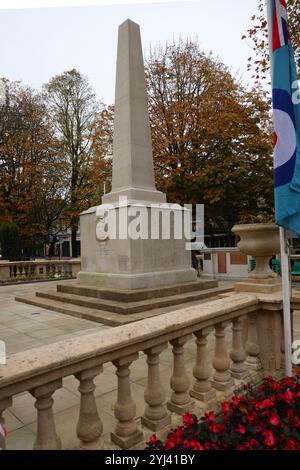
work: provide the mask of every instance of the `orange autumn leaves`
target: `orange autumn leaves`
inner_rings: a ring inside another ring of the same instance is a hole
[[[196,41],[182,41],[178,43],[171,43],[152,52],[147,64],[147,75],[154,158],[157,181],[160,190],[167,192],[169,201],[183,203],[204,203],[206,212],[206,226],[208,230],[229,230],[233,224],[247,215],[261,211],[272,212],[273,199],[272,151],[271,126],[269,115],[269,101],[259,88],[247,90],[231,75],[230,70],[212,56],[201,51]]]
[[[269,113],[270,103],[260,88],[246,89],[223,63],[202,51],[197,41],[180,41],[152,50],[146,62],[146,74],[149,98],[149,111],[152,134],[154,162],[157,188],[167,193],[169,202],[188,203],[205,203],[206,232],[228,232],[233,224],[254,214],[271,214],[273,205],[272,130]],[[51,231],[55,233],[62,227],[70,227],[76,233],[80,212],[90,206],[100,204],[105,182],[107,193],[110,189],[114,108],[98,102],[89,84],[88,79],[75,70],[70,70],[50,80],[41,94],[17,84],[7,82],[8,91],[6,104],[0,107],[0,222],[12,219],[19,227],[24,241],[35,244]]]
[[[103,106],[94,110],[87,125],[88,134],[83,135],[82,128],[78,127],[77,139],[67,139],[57,128],[58,122],[51,110],[45,93],[39,93],[18,83],[11,83],[5,80],[6,100],[0,107],[0,224],[5,221],[14,221],[19,229],[23,248],[33,254],[47,239],[48,233],[57,233],[61,228],[70,227],[72,222],[77,224],[80,211],[90,206],[92,202],[99,203],[103,186],[103,178],[109,178],[111,169],[110,160],[111,156],[112,110]],[[70,86],[69,90],[68,100],[72,100],[72,90]],[[69,128],[73,124],[69,118]],[[80,73],[77,77],[81,79]]]

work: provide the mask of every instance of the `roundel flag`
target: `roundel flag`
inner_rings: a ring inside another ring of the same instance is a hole
[[[284,90],[278,89],[273,89],[273,109],[274,131],[274,141],[275,145],[274,154],[274,171],[275,187],[284,185],[291,182],[293,178],[295,169],[297,145],[297,140],[294,109],[291,95]]]
[[[300,235],[300,104],[294,97],[298,95],[298,86],[296,65],[288,27],[287,7],[285,0],[271,0],[273,21],[272,28],[272,70],[274,137],[274,175],[275,197],[275,214],[277,224]]]

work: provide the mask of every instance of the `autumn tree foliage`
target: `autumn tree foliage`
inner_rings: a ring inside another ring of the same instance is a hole
[[[18,228],[23,257],[37,255],[39,249],[47,242],[49,234],[57,234],[62,228],[77,227],[80,212],[89,207],[100,203],[105,181],[110,180],[111,168],[113,107],[97,106],[93,95],[88,95],[88,82],[75,74],[80,82],[78,86],[61,88],[57,77],[50,82],[52,87],[57,86],[57,95],[66,106],[64,115],[58,108],[54,109],[54,90],[50,87],[49,93],[39,93],[19,83],[3,80],[0,110],[0,222],[14,222]],[[89,97],[92,104],[82,102]],[[108,182],[105,189],[109,190]]]
[[[54,138],[52,125],[48,118],[46,107],[41,96],[30,88],[21,86],[20,83],[4,80],[5,97],[0,106],[0,172],[1,176],[0,187],[0,223],[7,221],[14,222],[18,227],[23,248],[34,253],[39,243],[43,243],[47,235],[47,231],[58,220],[63,205],[61,188],[63,184],[60,163],[57,158],[56,143]]]
[[[205,203],[206,223],[206,232],[229,231],[233,224],[241,220],[247,220],[252,214],[272,212],[273,200],[272,144],[269,116],[269,102],[260,89],[246,90],[231,74],[228,68],[210,54],[205,54],[199,47],[196,41],[185,41],[181,40],[177,43],[167,44],[152,51],[147,62],[147,77],[149,97],[149,105],[156,176],[159,189],[167,192],[168,201],[182,203]]]
[[[253,51],[253,55],[248,58],[248,70],[253,71],[253,78],[258,82],[261,80],[269,79],[270,60],[269,57],[269,46],[268,27],[265,0],[258,0],[257,12],[251,17],[252,24],[244,36],[241,38],[247,41]],[[289,27],[299,73],[300,73],[300,0],[286,0],[289,20]]]
[[[97,205],[101,203],[101,198],[104,192],[108,193],[111,189],[112,166],[113,150],[113,133],[114,111],[114,106],[105,106],[98,115],[94,125],[92,140],[92,144],[93,158],[91,159],[89,172],[88,187],[88,199],[87,201],[88,207]]]
[[[95,188],[94,184],[96,175],[106,177],[109,170],[106,169],[109,158],[106,154],[106,145],[109,145],[109,129],[106,129],[105,116],[109,116],[110,111],[97,101],[95,94],[87,79],[76,70],[72,69],[52,78],[45,86],[45,97],[51,118],[55,128],[55,136],[59,143],[59,155],[65,166],[65,177],[66,181],[65,192],[65,199],[67,206],[65,213],[66,224],[70,226],[72,235],[72,256],[77,257],[76,234],[78,228],[80,212],[88,207],[88,201],[95,197]],[[98,180],[96,188],[104,183]]]

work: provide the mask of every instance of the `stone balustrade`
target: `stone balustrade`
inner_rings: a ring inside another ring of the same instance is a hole
[[[116,367],[117,383],[117,402],[113,405],[117,425],[111,431],[111,445],[127,449],[138,444],[142,446],[147,429],[156,432],[170,427],[175,415],[181,415],[185,410],[209,409],[215,406],[218,397],[232,394],[236,387],[247,382],[259,370],[260,376],[275,372],[268,369],[262,370],[262,362],[268,364],[265,357],[261,362],[260,351],[261,343],[266,341],[266,337],[260,338],[257,318],[267,312],[270,300],[264,306],[264,300],[253,294],[232,294],[226,297],[200,305],[186,308],[97,333],[86,335],[44,346],[10,356],[5,366],[0,366],[0,422],[4,422],[2,412],[12,405],[14,395],[27,391],[34,397],[37,411],[37,435],[34,449],[60,449],[61,441],[56,432],[54,416],[52,410],[56,390],[62,387],[62,379],[73,374],[78,381],[81,396],[79,404],[77,434],[81,449],[103,449],[101,410],[97,410],[94,392],[95,388],[94,379],[102,370],[104,364],[111,362]],[[130,369],[132,363],[138,359],[141,352],[145,358],[145,365],[148,369],[148,377],[145,389],[145,407],[141,421],[137,421],[135,400],[131,392]],[[173,349],[173,368],[169,390],[163,390],[160,374],[160,354],[169,346]],[[197,347],[194,360],[193,381],[189,380],[184,356],[186,343],[193,336]],[[214,333],[214,349],[213,358],[208,352],[208,339]],[[271,314],[276,309],[281,312],[282,305],[272,304]],[[279,340],[278,349],[281,368],[282,346]],[[274,352],[269,350],[265,353],[274,356]],[[274,338],[270,338],[270,344],[274,344]],[[247,329],[242,328],[247,322]]]
[[[24,280],[48,278],[74,278],[80,270],[81,263],[80,259],[56,260],[45,260],[28,261],[15,261],[17,262],[0,261],[0,282],[6,282],[18,280]]]

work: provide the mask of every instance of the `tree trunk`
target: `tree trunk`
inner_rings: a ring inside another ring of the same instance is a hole
[[[77,258],[78,254],[77,253],[77,245],[76,238],[77,230],[76,228],[72,228],[71,233],[71,240],[72,252],[72,256],[73,258]]]

